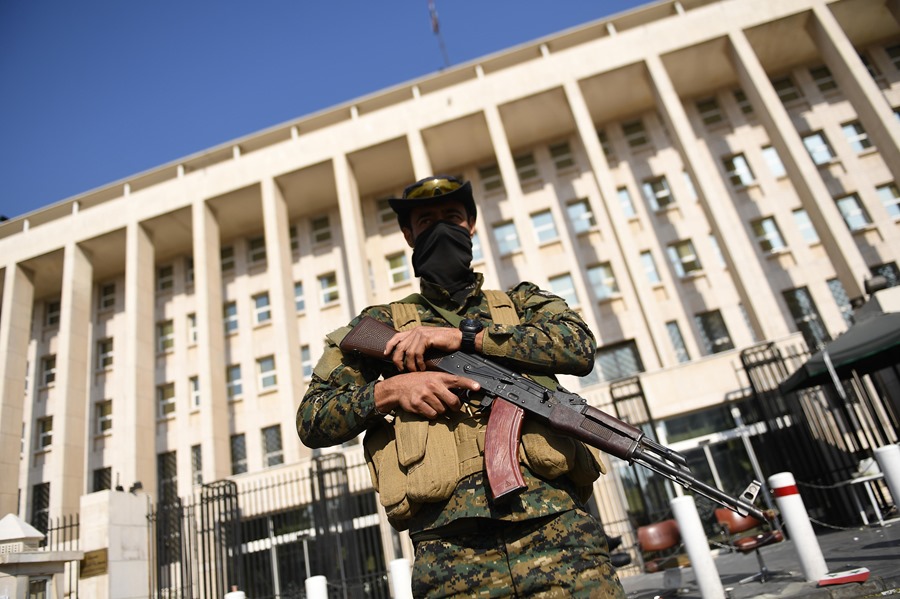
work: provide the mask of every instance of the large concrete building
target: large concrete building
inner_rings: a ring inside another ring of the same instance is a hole
[[[589,378],[563,381],[598,405],[607,403],[609,381],[639,373],[658,434],[689,449],[733,424],[674,432],[675,423],[720,409],[745,389],[736,352],[758,342],[803,337],[811,345],[845,331],[865,280],[877,273],[900,280],[900,4],[895,0],[665,0],[467,63],[277,126],[0,223],[0,515],[13,511],[30,521],[76,512],[83,494],[137,481],[156,499],[189,495],[200,482],[261,477],[275,469],[308,468],[311,452],[298,442],[293,417],[326,333],[353,318],[362,308],[416,291],[408,249],[385,201],[412,181],[432,173],[456,173],[472,181],[480,209],[475,263],[492,288],[506,288],[526,278],[565,297],[584,317],[598,338],[597,367]],[[619,518],[629,508],[615,473],[597,485],[604,517]],[[359,462],[359,445],[338,449]]]

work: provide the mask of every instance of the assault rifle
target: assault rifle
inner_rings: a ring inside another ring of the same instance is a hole
[[[696,479],[692,474],[684,456],[650,439],[640,430],[588,404],[585,399],[560,387],[553,390],[493,362],[483,356],[457,351],[452,353],[426,356],[427,367],[478,381],[484,394],[480,407],[490,410],[485,436],[485,469],[493,497],[497,499],[513,495],[526,487],[518,462],[518,445],[525,412],[543,421],[552,427],[631,464],[636,463],[668,478],[676,483],[742,515],[750,515],[763,522],[769,519],[763,511],[753,505],[761,485],[754,480],[738,499]],[[387,324],[366,316],[344,338],[340,345],[342,350],[385,360],[384,349],[396,331]]]

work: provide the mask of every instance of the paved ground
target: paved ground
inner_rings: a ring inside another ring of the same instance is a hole
[[[754,554],[720,553],[713,558],[727,595],[730,599],[779,598],[849,599],[867,597],[900,596],[900,521],[895,520],[885,525],[818,534],[818,541],[830,573],[864,567],[870,570],[868,582],[818,587],[816,582],[807,582],[802,573],[801,563],[794,543],[789,540],[762,548],[763,561],[773,575],[772,579],[764,583],[754,581],[743,583],[738,582],[760,571]],[[699,599],[701,596],[692,567],[680,568],[681,578],[679,582],[673,572],[666,573],[642,574],[622,579],[623,585],[630,599],[652,599],[656,597],[676,597],[680,599]],[[677,592],[663,593],[667,587],[678,588]]]

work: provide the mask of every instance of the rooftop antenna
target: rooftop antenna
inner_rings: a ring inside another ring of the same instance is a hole
[[[450,67],[450,63],[445,44],[440,30],[438,18],[434,0],[428,0],[428,5],[432,28],[433,32],[437,37],[444,61],[444,68]]]

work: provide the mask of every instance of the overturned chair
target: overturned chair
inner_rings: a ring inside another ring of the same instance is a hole
[[[760,551],[762,547],[782,541],[784,537],[780,530],[764,530],[754,535],[739,537],[740,534],[751,530],[763,527],[767,529],[768,525],[751,516],[742,516],[727,508],[719,508],[714,511],[716,519],[730,548],[745,554],[752,552],[756,554],[760,572],[739,581],[743,583],[758,580],[763,583],[770,579],[772,575],[766,566]]]

